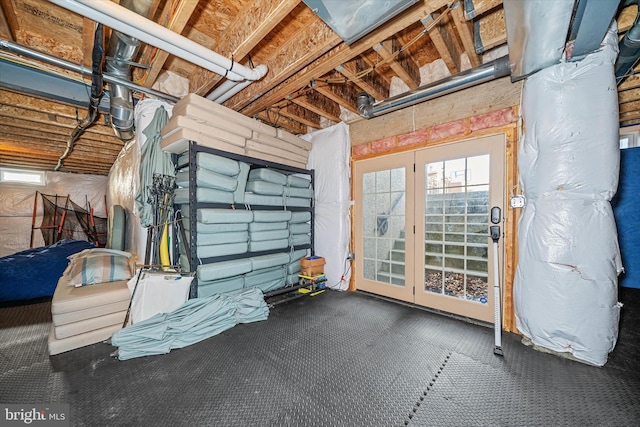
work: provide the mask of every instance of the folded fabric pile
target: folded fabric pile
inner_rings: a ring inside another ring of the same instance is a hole
[[[259,289],[253,288],[244,290],[234,295],[224,295],[218,294],[203,298],[191,299],[172,312],[159,314],[118,331],[112,336],[111,343],[119,348],[116,353],[119,360],[126,360],[138,357],[170,353],[171,350],[185,347],[216,335],[240,323],[248,323],[268,319],[269,310]]]

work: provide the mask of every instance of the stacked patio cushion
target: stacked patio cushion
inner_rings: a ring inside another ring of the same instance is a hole
[[[127,284],[127,280],[103,283],[78,287],[71,286],[67,283],[69,278],[62,276],[59,280],[51,302],[52,320],[52,326],[48,341],[49,354],[53,355],[106,340],[116,331],[122,328],[124,320],[131,296]]]
[[[257,168],[250,171],[246,188],[245,203],[249,204],[300,207],[310,207],[314,195],[310,180],[292,175],[288,175],[277,170],[269,168]]]
[[[300,270],[300,259],[307,256],[308,251],[304,249],[300,250],[248,257],[228,261],[216,262],[197,266],[198,288],[198,297],[205,297],[220,293],[233,292],[245,288],[257,287],[264,292],[275,290],[298,282],[297,274]]]
[[[233,204],[244,202],[245,189],[249,172],[249,164],[209,153],[199,152],[196,159],[196,182],[197,186],[196,199],[201,202]],[[179,204],[189,204],[189,167],[179,171],[176,175],[176,184],[179,188],[175,190],[174,203]],[[188,153],[179,158],[179,164],[188,164]]]
[[[305,169],[312,144],[282,129],[277,129],[195,94],[188,94],[173,106],[171,118],[161,131],[162,136],[161,147],[164,151],[180,154],[188,150],[189,141],[195,141],[200,145],[228,152]]]
[[[311,213],[308,211],[300,211],[296,212],[293,212],[289,227],[290,234],[289,239],[290,246],[296,246],[310,244],[311,242]]]

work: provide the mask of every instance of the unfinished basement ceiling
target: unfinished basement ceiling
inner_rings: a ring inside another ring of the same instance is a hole
[[[447,73],[456,74],[465,68],[481,65],[483,53],[506,45],[506,30],[502,0],[467,0],[467,7],[451,0],[420,0],[370,33],[348,45],[301,0],[152,0],[153,21],[197,43],[245,66],[265,64],[269,70],[266,76],[225,101],[224,106],[299,135],[355,116],[357,95],[364,90],[379,101],[389,97],[391,84],[414,89],[429,80],[420,69],[437,61]],[[3,85],[0,91],[0,166],[53,170],[77,122],[86,115],[86,108],[74,106],[46,93],[25,93]],[[45,0],[1,0],[0,37],[8,40],[90,68],[95,22]],[[180,77],[188,91],[205,96],[225,81],[221,76],[148,45],[143,45],[134,61],[148,68],[134,67],[133,81],[146,87],[157,86],[172,74]],[[96,123],[81,136],[60,171],[82,173],[107,174],[124,143],[114,135],[106,115],[101,113]],[[640,124],[640,78],[633,76],[619,86],[621,125]],[[28,64],[89,84],[91,79],[32,60],[25,60]],[[628,30],[636,16],[637,5],[623,9],[618,19],[621,34]],[[0,61],[14,66],[19,59],[15,54],[0,50]],[[159,90],[167,92],[172,87],[160,85]]]

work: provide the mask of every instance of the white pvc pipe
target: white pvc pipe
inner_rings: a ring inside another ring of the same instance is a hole
[[[237,81],[227,80],[216,88],[209,94],[205,97],[208,99],[215,102],[218,98],[226,93],[240,83]]]
[[[221,104],[242,90],[251,84],[252,82],[247,80],[236,85],[230,90],[216,98],[215,102],[219,104]]]
[[[108,0],[50,0],[52,3],[100,23],[165,51],[217,74],[225,76],[228,80],[241,81],[245,80],[256,81],[263,77],[266,73],[266,67],[248,68],[200,45],[199,44],[131,11]]]

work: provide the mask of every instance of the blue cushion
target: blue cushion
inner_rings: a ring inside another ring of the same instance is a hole
[[[292,216],[292,211],[276,210],[253,210],[253,222],[276,222],[289,221]]]
[[[249,232],[249,237],[252,242],[263,241],[268,240],[287,239],[289,236],[289,230],[285,229],[280,230],[276,230]]]
[[[289,262],[290,256],[288,253],[284,252],[280,253],[251,257],[250,259],[252,263],[252,270],[262,269],[277,266],[281,266],[286,264]]]
[[[256,252],[277,249],[285,248],[289,246],[289,239],[277,239],[279,240],[254,241],[249,242],[249,252]]]
[[[198,282],[202,281],[207,282],[222,279],[246,273],[252,271],[252,261],[248,258],[242,258],[242,259],[199,265],[197,269]]]
[[[224,209],[209,208],[205,209],[199,209],[197,213],[198,221],[204,223],[214,223],[218,224],[225,223],[249,223],[253,221],[254,215],[252,211],[241,209],[231,210],[233,209]]]
[[[282,195],[285,187],[282,185],[260,180],[248,181],[246,188],[246,192],[264,195]]]
[[[266,168],[258,168],[250,171],[248,179],[250,181],[259,180],[271,182],[276,184],[285,185],[287,182],[287,176],[282,173],[272,169]]]
[[[196,172],[196,182],[198,187],[210,188],[234,192],[237,188],[238,182],[235,178],[204,169],[199,168]],[[187,170],[183,170],[176,174],[176,185],[183,187],[189,187],[189,172],[187,167]]]
[[[233,204],[233,194],[235,193],[209,188],[198,188],[196,191],[196,199],[198,202],[211,203],[224,203]],[[189,204],[189,188],[177,188],[174,192],[174,203],[179,204]]]
[[[205,258],[221,256],[226,255],[231,255],[243,253],[247,252],[248,245],[247,242],[242,242],[240,243],[232,243],[215,245],[199,246],[197,248],[197,256],[200,258]]]

